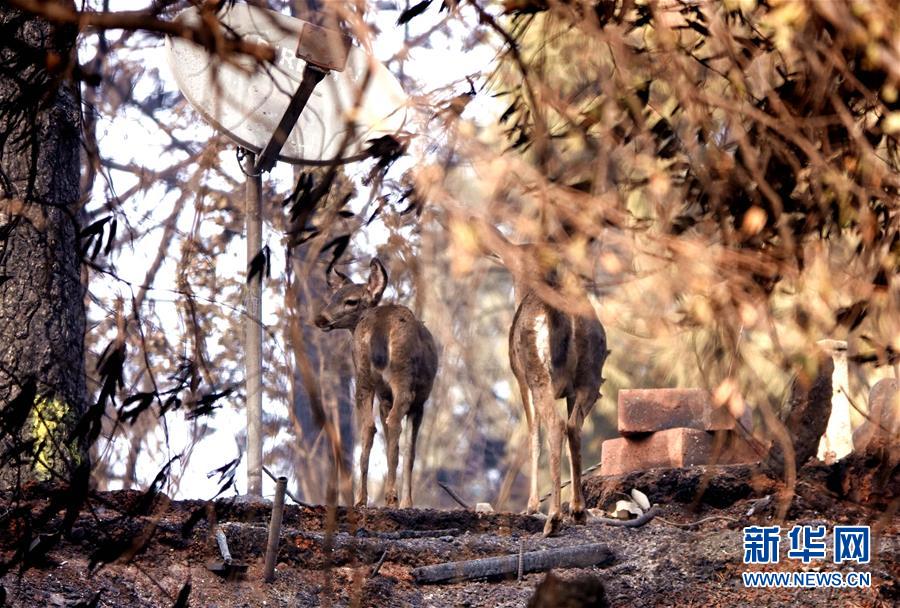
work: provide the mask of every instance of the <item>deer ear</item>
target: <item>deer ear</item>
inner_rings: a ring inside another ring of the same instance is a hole
[[[352,282],[352,279],[332,266],[326,273],[326,280],[329,287],[333,290],[339,289],[341,287]]]
[[[368,279],[367,288],[369,294],[370,300],[373,305],[379,302],[387,285],[388,277],[387,273],[383,265],[377,258],[373,258],[370,264],[370,274]]]

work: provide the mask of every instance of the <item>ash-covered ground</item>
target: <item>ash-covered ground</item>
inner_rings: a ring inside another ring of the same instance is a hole
[[[585,489],[590,507],[607,507],[629,489],[638,488],[660,505],[661,515],[640,528],[614,527],[590,521],[585,525],[566,524],[555,538],[541,538],[542,520],[512,513],[479,514],[464,510],[337,509],[331,535],[326,507],[286,507],[275,583],[261,582],[270,509],[263,503],[171,501],[159,495],[148,508],[138,492],[101,493],[89,501],[67,533],[56,539],[48,532],[65,511],[51,515],[41,536],[28,531],[51,508],[53,488],[35,486],[17,500],[0,500],[0,558],[9,563],[30,537],[28,558],[0,577],[6,606],[102,606],[169,607],[181,600],[194,607],[321,606],[472,607],[526,607],[545,573],[435,585],[416,584],[411,570],[424,565],[604,542],[613,553],[613,561],[600,567],[554,571],[563,581],[590,576],[603,582],[609,606],[896,606],[900,600],[900,543],[898,539],[898,471],[874,468],[862,458],[854,458],[835,466],[809,465],[802,472],[784,521],[778,521],[781,484],[749,465],[650,471],[621,477],[587,479]],[[870,589],[746,589],[739,574],[746,570],[850,570],[849,566],[819,559],[807,564],[782,558],[778,565],[744,566],[742,527],[777,523],[785,530],[796,524],[825,525],[830,533],[835,524],[872,525],[873,561],[853,568],[872,573]],[[205,564],[220,557],[211,530],[215,522],[225,531],[234,560],[248,565],[246,574],[228,580],[209,571]],[[383,555],[383,562],[375,577],[370,572]],[[42,552],[40,542],[52,548]]]

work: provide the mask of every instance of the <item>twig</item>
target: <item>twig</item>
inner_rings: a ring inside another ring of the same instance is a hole
[[[285,493],[292,501],[301,506],[306,507],[313,507],[313,505],[304,502],[295,497],[290,491],[285,488]],[[273,481],[278,482],[278,478],[270,471],[263,465],[263,470]]]
[[[594,471],[600,467],[602,463],[596,463],[596,464],[582,471],[582,477]],[[541,504],[544,502],[551,497],[552,491],[545,494],[540,500]],[[571,485],[571,478],[560,485],[560,489],[564,488]]]
[[[90,30],[99,31],[121,29],[127,31],[142,31],[154,34],[183,38],[214,52],[244,54],[259,60],[270,61],[274,60],[274,52],[268,45],[260,44],[232,35],[217,21],[213,27],[203,22],[200,26],[193,27],[180,21],[172,21],[160,19],[150,10],[91,12],[93,11],[78,11],[63,4],[33,0],[8,0],[13,6],[54,23],[77,25],[80,30]]]
[[[455,491],[448,486],[442,482],[438,481],[438,485],[456,502],[464,508],[464,509],[471,510],[471,506],[464,501]]]
[[[649,510],[637,518],[628,520],[623,520],[600,517],[592,517],[589,521],[613,526],[632,527],[641,527],[656,517],[659,512],[659,508],[658,505],[653,505]]]
[[[738,522],[739,520],[730,516],[720,515],[713,515],[694,522],[680,523],[667,520],[661,517],[658,517],[659,521],[669,525],[681,528],[692,528],[707,522],[721,519],[733,522]]]
[[[383,551],[383,552],[380,558],[373,568],[368,578],[374,578],[379,572],[381,567],[385,560],[388,553],[387,549]]]
[[[523,577],[524,571],[524,558],[523,560],[524,552],[524,539],[520,539],[519,546],[518,562],[517,575],[517,581],[521,581]]]

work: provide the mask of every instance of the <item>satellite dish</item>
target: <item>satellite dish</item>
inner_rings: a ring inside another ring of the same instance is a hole
[[[270,161],[277,159],[296,164],[329,164],[335,160],[349,162],[364,157],[363,149],[367,141],[387,135],[395,136],[405,127],[407,98],[397,80],[380,62],[373,60],[357,47],[330,52],[322,40],[323,29],[302,20],[247,4],[235,4],[219,16],[222,24],[238,35],[254,42],[274,46],[276,59],[273,64],[258,64],[249,57],[236,58],[237,65],[227,63],[197,44],[180,38],[166,38],[168,60],[178,86],[191,105],[209,122],[244,148],[259,154],[267,147],[303,82],[309,65],[297,52],[322,67],[321,82],[311,84],[309,97],[283,144]],[[348,118],[360,94],[368,69],[372,72],[355,118],[356,130],[352,139],[342,152],[341,147],[347,134]],[[190,7],[179,14],[175,20],[200,26],[200,13],[196,7]],[[304,54],[304,46],[316,50]]]

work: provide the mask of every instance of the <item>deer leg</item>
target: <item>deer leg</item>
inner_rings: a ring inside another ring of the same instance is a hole
[[[375,435],[375,426],[373,410],[373,392],[357,386],[356,395],[356,411],[358,436],[361,444],[358,497],[354,506],[363,507],[367,506],[367,482],[370,453]]]
[[[525,413],[529,437],[528,447],[530,460],[529,481],[530,486],[529,497],[526,510],[526,514],[530,515],[538,512],[540,508],[538,481],[539,473],[539,464],[541,448],[540,439],[540,425],[534,405],[531,392],[523,380],[516,374],[516,380],[519,387]]]
[[[529,440],[530,462],[530,487],[527,514],[533,514],[539,512],[540,508],[539,489],[538,485],[539,477],[539,464],[541,453],[540,428],[539,421],[532,411],[532,416],[529,420]]]
[[[571,472],[572,500],[570,504],[570,511],[574,520],[582,523],[585,519],[585,503],[583,494],[581,473],[582,469],[581,438],[584,421],[594,406],[598,398],[598,390],[581,388],[576,391],[574,398],[568,400],[569,414],[566,428],[568,440]]]
[[[576,400],[575,408],[570,408],[569,417],[566,427],[566,431],[568,442],[572,495],[570,506],[570,512],[574,521],[581,523],[585,521],[585,506],[581,484],[581,471],[582,467],[581,450],[581,434],[584,418]]]
[[[545,537],[553,534],[558,530],[561,519],[561,489],[560,464],[562,443],[565,424],[559,417],[555,408],[555,401],[549,385],[533,392],[536,398],[539,414],[547,429],[547,435],[549,451],[549,459],[551,478],[551,503],[549,509],[548,516],[543,533]]]
[[[408,418],[410,428],[404,465],[404,479],[406,490],[400,504],[401,508],[411,508],[413,504],[412,500],[413,476],[413,469],[416,452],[416,443],[423,415],[423,409],[421,404],[413,407]]]
[[[385,486],[385,501],[387,506],[396,507],[398,503],[398,495],[396,487],[397,472],[399,461],[399,444],[402,428],[402,421],[410,408],[412,400],[412,391],[405,387],[401,388],[392,387],[393,403],[390,411],[384,421],[387,452],[387,478]]]
[[[569,417],[567,428],[569,443],[572,486],[572,494],[571,511],[574,519],[582,523],[585,519],[585,503],[582,485],[582,461],[581,446],[582,430],[585,418],[587,418],[594,407],[599,397],[599,387],[597,388],[581,388],[576,391],[574,406],[569,412]]]

